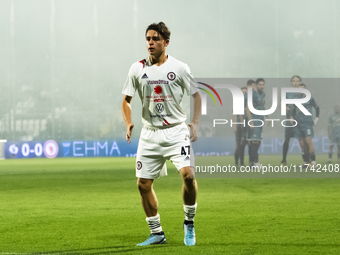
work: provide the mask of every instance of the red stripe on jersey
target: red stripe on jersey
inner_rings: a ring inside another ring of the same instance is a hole
[[[164,122],[168,125],[170,125],[170,123],[164,118],[163,117]]]
[[[146,66],[146,59],[144,59],[138,62],[141,63],[143,66],[144,69]]]

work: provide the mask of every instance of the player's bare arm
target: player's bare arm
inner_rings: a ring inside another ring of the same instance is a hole
[[[123,101],[122,104],[122,113],[126,126],[126,139],[130,144],[131,142],[130,137],[131,139],[132,130],[134,126],[131,121],[131,103],[132,97],[130,96],[124,95]]]
[[[197,139],[197,129],[201,112],[201,97],[199,92],[197,92],[191,96],[194,98],[194,111],[193,118],[190,124],[188,124],[191,130],[191,134],[190,136],[191,142],[195,142]]]

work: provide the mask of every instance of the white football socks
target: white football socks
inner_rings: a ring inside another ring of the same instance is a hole
[[[183,205],[185,216],[185,220],[190,221],[194,221],[195,213],[196,213],[197,203],[194,205]]]
[[[151,217],[147,217],[146,220],[149,226],[151,233],[155,233],[162,232],[162,228],[160,222],[160,215],[158,214],[155,216]]]

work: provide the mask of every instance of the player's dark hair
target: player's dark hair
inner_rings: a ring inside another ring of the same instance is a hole
[[[160,22],[158,23],[154,23],[149,25],[146,30],[145,35],[150,30],[154,30],[158,32],[165,40],[170,39],[170,35],[171,33],[167,26],[166,26],[164,22]]]
[[[247,87],[242,87],[241,90],[245,89],[246,91],[247,89]]]
[[[291,82],[294,78],[298,78],[300,81],[301,83],[302,80],[300,76],[296,75],[294,75],[293,77],[292,75]]]
[[[256,81],[256,84],[259,84],[260,82],[264,82],[266,81],[262,78],[258,78]]]
[[[247,86],[251,86],[254,82],[255,84],[255,81],[251,79],[247,81]]]
[[[299,87],[300,86],[304,86],[302,87],[306,88],[306,85],[304,83],[300,83]]]

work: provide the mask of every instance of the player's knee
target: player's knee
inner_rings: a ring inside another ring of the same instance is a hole
[[[185,183],[193,183],[194,179],[195,181],[194,171],[193,173],[193,168],[189,167],[184,167],[186,168],[182,168],[181,171],[182,176]]]
[[[150,191],[152,186],[152,180],[144,179],[138,179],[137,183],[138,187],[138,189],[140,192],[141,193],[146,193]]]
[[[306,140],[307,145],[309,149],[309,150],[314,149],[313,142],[312,143],[312,138],[310,137],[309,136]]]
[[[299,143],[302,149],[303,147],[304,149],[305,144],[303,139],[299,139]]]

